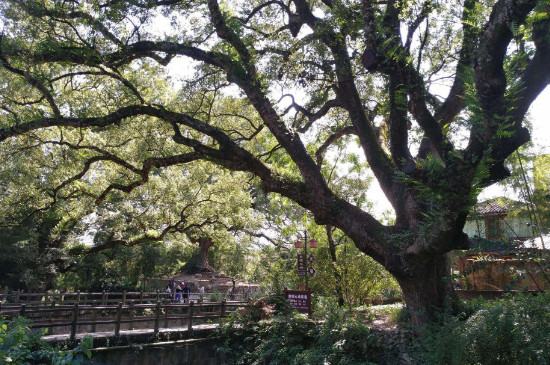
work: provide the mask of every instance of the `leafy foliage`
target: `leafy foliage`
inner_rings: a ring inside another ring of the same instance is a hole
[[[28,218],[20,224],[0,227],[0,286],[6,286],[15,290],[26,290],[43,291],[53,288],[54,280],[64,266],[66,260],[64,247],[67,236],[67,231],[71,226],[63,228],[64,224],[59,216],[53,211],[37,214]]]
[[[362,253],[343,236],[336,248],[336,255],[337,261],[333,262],[330,257],[329,248],[326,241],[323,237],[318,240],[318,248],[310,250],[316,256],[316,261],[310,264],[316,268],[316,275],[310,279],[310,288],[320,296],[337,296],[338,291],[341,291],[345,303],[350,306],[357,306],[365,303],[367,299],[391,297],[399,296],[400,290],[394,278],[377,262]]]
[[[42,331],[32,331],[29,327],[28,320],[22,317],[16,317],[11,322],[0,321],[0,361],[4,364],[36,365],[41,364],[64,365],[79,365],[86,359],[90,359],[93,340],[91,336],[86,336],[76,348],[69,350],[62,350],[54,348],[41,339]]]
[[[351,306],[364,304],[366,299],[390,296],[400,294],[399,288],[393,277],[376,261],[362,253],[342,231],[335,229],[329,230],[334,247],[331,246],[326,227],[319,225],[312,221],[310,214],[302,208],[287,199],[275,196],[269,197],[261,196],[261,199],[256,199],[257,204],[256,209],[260,209],[265,217],[264,226],[269,228],[269,235],[276,247],[270,245],[261,247],[261,252],[256,254],[251,279],[262,284],[267,292],[282,292],[284,288],[297,288],[305,285],[305,278],[297,276],[297,254],[304,254],[304,248],[294,248],[294,242],[298,240],[303,241],[307,232],[308,238],[317,240],[317,248],[309,249],[307,266],[316,268],[315,276],[308,276],[308,285],[319,297],[328,296],[341,296],[344,302]],[[360,198],[365,191],[361,188],[348,185],[350,177],[344,176],[337,178],[350,189],[349,196]],[[309,261],[309,255],[314,256],[314,262]],[[365,203],[364,209],[370,209],[369,205]],[[334,258],[331,256],[334,249]]]
[[[340,292],[345,303],[350,306],[357,306],[365,303],[366,299],[395,297],[400,295],[400,290],[394,278],[378,263],[358,250],[345,235],[339,235],[336,250],[336,263],[332,260],[325,230],[311,223],[307,232],[316,232],[315,238],[318,243],[317,248],[308,249],[308,256],[313,255],[316,261],[306,263],[308,267],[314,267],[316,271],[314,276],[308,275],[308,286],[315,294],[315,298],[324,297],[338,297]],[[305,251],[301,248],[297,249],[293,247],[296,237],[300,237],[300,230],[295,230],[288,226],[281,229],[287,234],[281,234],[277,239],[284,240],[278,247],[264,246],[258,251],[249,253],[248,265],[241,268],[240,275],[244,274],[243,268],[248,268],[248,278],[262,285],[264,292],[271,292],[282,293],[284,288],[297,288],[305,286],[305,278],[297,276],[297,255]]]
[[[317,325],[300,316],[276,317],[268,321],[263,321],[244,327],[234,326],[232,321],[219,331],[224,344],[218,350],[225,358],[227,364],[305,364],[314,365],[321,364],[348,365],[375,364],[382,351],[376,344],[375,337],[367,326],[361,322],[350,317],[348,312],[334,306],[324,323]]]
[[[83,254],[85,247],[80,246],[72,247],[67,251],[68,261],[73,261],[71,269],[56,277],[56,286],[66,289],[88,291],[99,291],[104,290],[108,291],[135,290],[139,288],[145,288],[149,283],[148,279],[167,277],[176,273],[186,260],[190,258],[195,248],[193,245],[185,245],[176,243],[168,244],[157,242],[145,242],[138,246],[132,247],[117,247],[91,255]]]
[[[517,195],[528,204],[522,209],[529,215],[525,219],[532,224],[533,233],[536,235],[550,233],[550,216],[549,205],[550,177],[548,173],[550,161],[550,156],[536,151],[531,143],[519,150],[507,160],[509,166],[512,174],[508,179],[502,181],[501,186],[505,189],[510,190]]]
[[[420,357],[421,362],[429,364],[454,364],[458,365],[475,364],[546,364],[550,362],[550,347],[547,340],[550,335],[550,320],[549,293],[544,293],[536,296],[528,295],[506,297],[500,300],[488,301],[479,300],[470,302],[462,314],[457,317],[446,314],[442,315],[439,323],[430,325],[425,329],[423,340],[425,346]]]
[[[433,1],[386,2],[347,0],[238,1],[58,0],[16,0],[0,2],[3,27],[0,43],[0,163],[1,222],[20,206],[30,205],[32,210],[60,207],[64,219],[78,221],[80,234],[97,229],[91,251],[177,237],[198,230],[224,240],[228,232],[262,219],[250,212],[250,185],[285,197],[312,213],[316,222],[339,228],[363,252],[385,266],[397,278],[410,305],[427,309],[443,305],[445,287],[441,280],[444,253],[463,247],[467,238],[461,233],[466,215],[480,189],[506,177],[505,159],[530,139],[522,123],[530,104],[546,86],[550,73],[549,12],[546,0],[485,2],[467,0],[459,4]],[[397,214],[392,224],[381,224],[369,211],[364,192],[373,174]]]

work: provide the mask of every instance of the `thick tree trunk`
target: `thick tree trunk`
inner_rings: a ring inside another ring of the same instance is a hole
[[[456,299],[456,295],[453,288],[451,281],[447,279],[449,275],[446,255],[436,255],[416,267],[412,275],[403,277],[403,276],[396,277],[403,293],[403,297],[410,315],[412,324],[419,327],[435,319],[435,314],[446,305],[448,299]]]
[[[192,237],[191,241],[199,244],[199,252],[189,259],[189,260],[180,270],[180,272],[188,274],[195,274],[203,272],[217,272],[214,268],[209,265],[208,260],[208,251],[215,243],[209,238],[205,238],[193,239]]]
[[[211,246],[213,246],[213,242],[211,239],[207,238],[203,238],[198,240],[199,246],[199,258],[198,267],[203,268],[208,268],[210,267],[208,261],[208,251]]]

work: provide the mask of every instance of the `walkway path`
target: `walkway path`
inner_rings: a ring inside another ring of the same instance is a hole
[[[84,336],[89,335],[94,338],[94,347],[101,346],[105,343],[120,345],[134,343],[134,344],[148,342],[153,338],[160,340],[172,339],[201,338],[207,337],[214,330],[219,327],[219,324],[202,324],[200,325],[194,325],[190,332],[186,326],[167,328],[160,328],[157,336],[154,332],[154,329],[121,330],[119,336],[115,336],[113,331],[86,333],[77,333],[75,342],[79,342]],[[42,339],[50,343],[66,342],[70,340],[70,334],[59,334],[43,336]]]

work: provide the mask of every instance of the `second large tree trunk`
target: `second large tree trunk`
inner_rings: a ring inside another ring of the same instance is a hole
[[[208,260],[208,251],[214,244],[213,240],[209,238],[201,238],[197,239],[190,239],[194,243],[199,243],[199,252],[189,259],[189,260],[180,270],[180,272],[188,274],[195,274],[203,272],[217,272],[214,268],[209,265]]]
[[[210,266],[208,262],[208,250],[213,246],[213,242],[212,239],[208,238],[202,238],[198,240],[199,246],[199,260],[198,267],[201,268],[206,268],[204,269],[210,268]]]

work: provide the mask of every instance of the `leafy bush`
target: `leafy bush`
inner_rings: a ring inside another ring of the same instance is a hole
[[[253,323],[270,318],[274,316],[282,316],[290,314],[292,312],[282,294],[271,294],[271,295],[258,299],[253,305],[238,311],[232,321],[237,321],[240,323]]]
[[[360,322],[352,319],[348,312],[334,307],[334,310],[330,310],[326,320],[320,326],[302,316],[276,316],[268,321],[262,321],[246,326],[238,326],[231,322],[220,329],[219,334],[223,341],[223,345],[218,350],[225,358],[225,364],[266,364],[275,365],[280,364],[289,365],[293,364],[308,365],[326,364],[339,365],[352,364],[356,365],[376,363],[381,353],[381,349],[377,347],[375,337],[367,326]]]
[[[322,320],[330,316],[330,315],[334,315],[336,311],[340,310],[338,305],[338,301],[335,297],[327,296],[314,295],[312,298],[313,314],[313,318],[317,320]]]
[[[4,321],[0,321],[0,363],[5,364],[27,364],[78,365],[86,358],[91,358],[92,337],[86,336],[78,346],[71,350],[60,350],[52,347],[41,339],[42,331],[32,331],[29,327],[28,320],[22,317],[19,317],[9,322]]]
[[[209,300],[212,302],[220,302],[222,301],[224,297],[222,293],[218,292],[211,292]]]
[[[469,303],[462,315],[458,316],[442,315],[440,323],[427,326],[423,334],[423,350],[419,357],[422,363],[435,364],[482,364],[486,365],[497,364],[550,364],[550,345],[548,341],[550,337],[550,294],[546,293],[535,296],[529,295],[515,296],[493,301],[483,301],[477,300]]]

